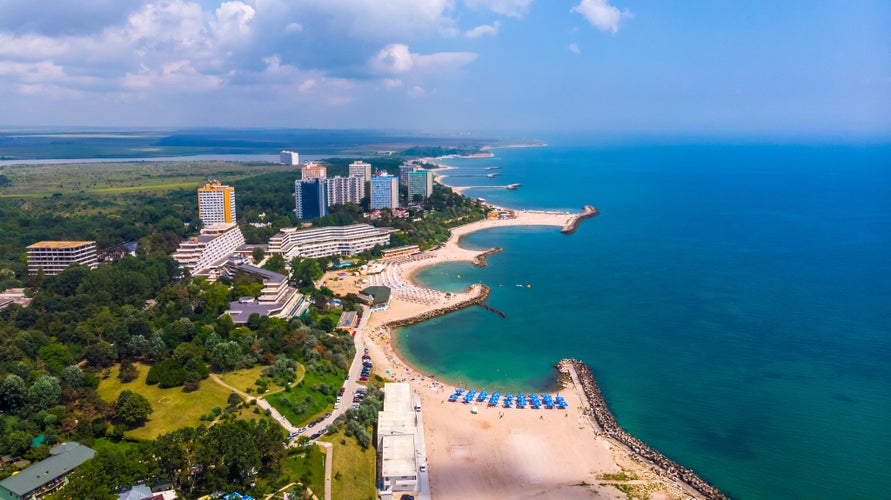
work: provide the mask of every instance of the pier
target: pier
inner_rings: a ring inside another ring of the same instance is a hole
[[[585,414],[590,418],[601,434],[627,449],[637,458],[652,465],[657,472],[666,477],[687,485],[701,495],[709,499],[725,499],[729,498],[716,488],[698,476],[695,472],[680,465],[650,447],[621,428],[610,411],[589,367],[584,362],[573,359],[562,359],[555,367],[560,372],[564,385],[569,381],[582,392],[582,400]]]
[[[441,308],[428,311],[413,317],[391,321],[382,326],[389,328],[397,328],[412,325],[436,317],[440,316],[477,304],[481,304],[488,298],[491,291],[489,287],[483,284],[476,284],[471,286],[467,291],[471,292],[476,289],[480,290],[477,294],[463,301]]]
[[[483,267],[487,266],[487,257],[496,253],[503,251],[503,248],[499,247],[494,247],[474,257],[472,262],[475,267]]]
[[[478,303],[475,305],[477,305],[482,308],[494,313],[499,316],[503,319],[506,319],[506,314],[503,312],[487,304],[483,303]]]
[[[579,225],[583,220],[594,217],[600,214],[599,210],[595,207],[591,205],[585,205],[581,213],[573,215],[561,229],[561,233],[566,234],[571,234],[575,233]]]

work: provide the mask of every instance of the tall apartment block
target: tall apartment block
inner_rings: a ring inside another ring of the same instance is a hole
[[[280,152],[280,164],[295,166],[299,164],[299,153],[285,150]]]
[[[316,217],[321,217],[327,214],[327,194],[326,179],[322,178],[315,178],[313,179],[299,179],[295,181],[295,210],[297,217],[303,220],[310,220]]]
[[[235,196],[234,187],[222,185],[217,181],[211,181],[204,186],[198,189],[198,197],[199,217],[204,225],[223,223],[236,223]]]
[[[365,184],[361,177],[356,176],[344,177],[336,176],[324,180],[327,196],[327,206],[349,203],[360,203],[365,194]]]
[[[43,241],[32,244],[26,248],[28,263],[28,273],[35,276],[41,268],[47,276],[59,274],[69,266],[73,264],[81,264],[95,270],[97,263],[97,247],[95,241]]]
[[[406,163],[399,166],[399,185],[409,185],[409,173],[413,171],[418,170],[420,167],[410,163]]]
[[[372,176],[372,165],[368,163],[360,161],[353,161],[349,166],[349,176],[355,176],[363,178],[363,182],[369,182]]]
[[[398,177],[386,175],[385,176],[371,177],[370,209],[394,208],[399,207],[399,192]]]
[[[409,172],[408,197],[409,201],[414,200],[415,195],[419,195],[424,199],[428,198],[432,193],[433,187],[433,174],[431,171],[422,169]]]
[[[327,176],[327,171],[326,167],[318,165],[314,163],[310,163],[301,169],[302,180],[321,179],[325,179]]]

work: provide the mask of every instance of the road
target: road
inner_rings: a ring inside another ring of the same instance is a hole
[[[330,416],[325,418],[315,426],[311,428],[307,427],[302,433],[264,399],[252,396],[225,383],[215,374],[209,375],[212,380],[238,394],[247,401],[256,400],[257,406],[266,411],[290,434],[296,434],[289,446],[296,446],[299,436],[309,436],[316,432],[322,431],[349,408],[357,389],[360,385],[358,381],[362,368],[362,357],[365,347],[363,331],[371,313],[367,307],[363,306],[362,322],[356,330],[353,338],[356,353],[349,369],[349,375],[343,386],[345,390],[339,408],[332,411]],[[331,500],[331,487],[333,446],[329,443],[316,442],[326,450],[325,482],[325,500]]]

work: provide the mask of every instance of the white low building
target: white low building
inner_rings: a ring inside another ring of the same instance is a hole
[[[379,492],[383,500],[398,498],[400,494],[419,492],[419,482],[420,468],[425,458],[420,456],[423,442],[419,396],[412,393],[410,385],[406,383],[387,383],[384,387],[384,409],[378,413],[378,439],[377,446],[380,457],[379,481],[381,485]]]
[[[219,275],[229,256],[233,254],[246,241],[236,223],[222,223],[220,224],[212,224],[202,229],[199,236],[189,238],[181,243],[172,257],[179,263],[180,267],[188,269],[193,276],[204,276],[214,281]]]
[[[337,226],[306,229],[286,228],[270,238],[268,246],[270,254],[281,254],[287,261],[297,256],[308,258],[316,258],[334,255],[346,256],[355,255],[379,245],[389,245],[390,234],[396,230],[389,228],[377,228],[367,224],[354,224],[347,226]]]

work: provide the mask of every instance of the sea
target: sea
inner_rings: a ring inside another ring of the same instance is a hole
[[[596,206],[602,215],[582,222],[576,234],[563,235],[554,227],[514,227],[491,229],[467,235],[461,245],[476,249],[503,247],[482,269],[463,262],[428,267],[417,276],[423,284],[451,292],[481,281],[492,288],[489,304],[507,315],[505,319],[477,306],[399,330],[396,336],[405,357],[423,372],[469,387],[502,392],[555,391],[555,362],[568,356],[588,363],[620,425],[668,457],[693,470],[733,498],[758,499],[888,498],[891,475],[891,144],[694,141],[682,143],[615,143],[555,138],[544,147],[493,149],[493,158],[447,158],[446,184],[481,186],[522,185],[517,191],[494,187],[467,190],[465,195],[510,208],[578,210],[587,203]]]

